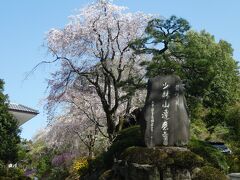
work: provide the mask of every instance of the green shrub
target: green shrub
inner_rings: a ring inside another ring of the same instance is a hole
[[[189,142],[188,146],[191,151],[199,155],[204,158],[205,161],[214,167],[225,171],[226,172],[228,171],[229,167],[227,163],[227,161],[225,155],[215,148],[211,146],[211,145],[206,142],[193,139]]]
[[[1,161],[0,163],[0,179],[3,180],[25,180],[29,179],[28,177],[24,177],[24,171],[22,169],[15,167],[7,168],[6,165],[4,165]]]
[[[136,140],[137,143],[143,143],[142,137],[141,130],[139,125],[134,125],[136,126],[132,126],[128,128],[124,129],[121,131],[119,133],[114,142],[116,142],[124,140],[131,138]]]
[[[228,163],[230,167],[229,169],[229,173],[231,173],[240,172],[240,155],[229,155],[227,159]]]
[[[127,148],[133,146],[142,146],[144,145],[143,138],[142,138],[140,126],[136,125],[138,126],[133,126],[125,129],[121,131],[113,143],[108,150],[108,151],[103,154],[103,158],[105,166],[107,169],[111,167],[113,164],[113,162],[114,158],[118,158],[123,151]]]
[[[60,180],[64,179],[69,176],[68,170],[61,167],[56,167],[52,169],[51,168],[51,172],[48,177],[47,180]]]
[[[226,116],[227,122],[227,124],[231,127],[230,131],[231,129],[233,136],[231,137],[235,139],[234,140],[238,141],[240,136],[240,103],[238,103],[230,107],[229,108]]]
[[[39,178],[45,177],[47,173],[48,174],[49,174],[51,170],[52,166],[51,168],[51,164],[50,157],[46,156],[43,156],[42,158],[38,160],[36,168],[37,170],[37,174]]]
[[[225,141],[227,138],[229,134],[229,128],[224,125],[218,124],[218,125],[211,129],[214,131],[211,133],[210,140],[213,141]]]
[[[184,152],[176,152],[172,154],[172,158],[174,159],[174,167],[182,169],[186,168],[188,169],[192,169],[196,167],[201,167],[204,163],[204,162],[203,158],[199,156],[194,153],[186,151],[182,151]]]
[[[199,173],[197,173],[196,177],[193,178],[193,180],[227,180],[227,178],[222,172],[215,168],[208,166],[206,166],[202,168],[201,169]]]
[[[0,176],[5,176],[7,171],[6,165],[0,160]]]
[[[192,138],[197,139],[203,140],[207,139],[210,135],[210,132],[209,134],[207,127],[206,129],[206,124],[201,120],[197,119],[199,120],[195,120],[192,122],[191,123],[190,129],[191,135]]]
[[[97,156],[96,158],[87,160],[89,161],[88,175],[89,174],[101,174],[108,169],[112,167],[114,160],[114,158],[118,158],[123,151],[127,148],[133,146],[143,146],[143,142],[141,134],[140,126],[133,126],[128,128],[127,128],[119,132],[119,134],[116,138],[112,145],[109,148],[107,152],[104,152]]]

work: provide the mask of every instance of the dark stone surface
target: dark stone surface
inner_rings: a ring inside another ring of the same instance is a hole
[[[189,139],[189,120],[187,111],[186,102],[184,95],[184,87],[181,80],[178,76],[174,75],[167,75],[165,76],[160,76],[150,79],[148,83],[148,90],[144,109],[143,110],[143,114],[144,122],[142,126],[144,134],[145,143],[147,147],[163,146],[183,146],[187,144]]]

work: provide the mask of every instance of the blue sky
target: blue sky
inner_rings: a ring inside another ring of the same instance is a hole
[[[43,111],[42,99],[47,95],[46,90],[47,84],[45,79],[49,77],[49,73],[54,70],[47,66],[42,66],[26,80],[24,80],[26,73],[30,71],[36,64],[46,58],[46,49],[42,46],[46,32],[51,28],[62,28],[68,21],[68,16],[75,13],[77,9],[83,7],[87,4],[92,2],[92,0],[17,0],[0,0],[0,78],[5,80],[5,93],[9,95],[10,101],[26,105],[39,110],[40,114],[36,117],[22,126],[22,137],[29,139],[36,133],[38,129],[45,127],[47,119]],[[217,40],[223,39],[231,43],[234,50],[234,56],[236,60],[240,60],[240,13],[239,9],[240,5],[240,0],[184,0],[173,0],[169,1],[165,0],[115,0],[114,4],[127,6],[131,12],[141,11],[146,13],[157,14],[166,17],[174,15],[187,19],[190,23],[193,29],[198,31],[204,29],[214,35]]]

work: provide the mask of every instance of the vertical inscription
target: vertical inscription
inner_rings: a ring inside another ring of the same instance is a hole
[[[169,113],[169,108],[170,106],[168,101],[169,97],[169,83],[168,85],[165,81],[163,84],[163,92],[162,94],[163,102],[162,106],[163,110],[161,115],[163,120],[163,122],[161,127],[163,134],[162,132],[163,141],[163,145],[167,146],[168,144],[168,136],[169,138],[168,129]]]
[[[187,144],[189,140],[189,120],[187,112],[185,99],[184,94],[184,86],[181,80],[178,76],[172,75],[164,75],[149,79],[146,100],[141,120],[144,120],[141,125],[144,135],[145,145],[149,148],[160,146],[183,146]]]
[[[150,128],[150,134],[151,132],[150,139],[150,145],[152,148],[153,144],[153,137],[154,123],[154,101],[152,101],[151,106],[151,113]]]

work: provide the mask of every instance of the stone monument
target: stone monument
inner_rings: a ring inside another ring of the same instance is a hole
[[[203,175],[215,179],[225,179],[225,175],[213,167],[210,172],[205,170],[211,168],[206,166],[207,164],[204,159],[183,146],[187,144],[189,140],[189,120],[187,110],[186,101],[184,95],[184,86],[180,78],[175,75],[165,75],[156,77],[149,80],[147,91],[148,89],[145,105],[142,112],[137,112],[139,120],[143,122],[140,123],[144,136],[144,140],[147,147],[137,146],[132,146],[125,149],[114,163],[111,169],[106,171],[100,176],[100,180],[112,179],[139,180],[188,180],[201,178]],[[229,177],[233,178],[237,178],[239,174],[230,174]],[[135,133],[140,133],[137,125]]]
[[[143,110],[144,118],[144,123],[143,130],[145,143],[147,147],[164,146],[183,146],[187,144],[189,139],[189,120],[187,110],[186,101],[184,95],[184,86],[181,80],[178,76],[174,75],[164,75],[155,77],[149,80],[148,84],[146,101],[145,106]]]

